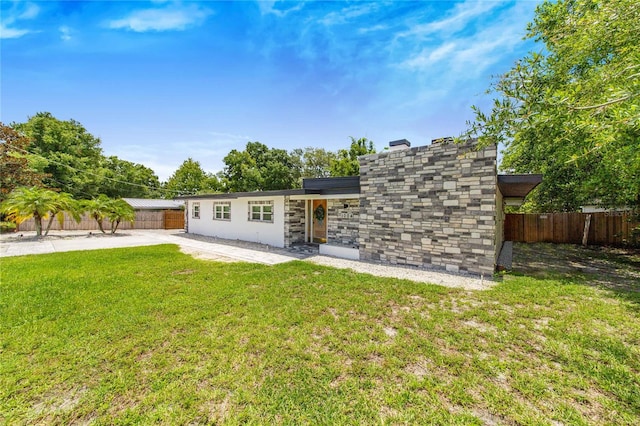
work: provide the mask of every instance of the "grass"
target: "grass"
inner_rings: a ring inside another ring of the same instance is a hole
[[[44,255],[2,259],[0,294],[0,423],[199,424],[211,423],[244,424],[640,424],[640,294],[605,290],[569,282],[527,277],[508,277],[491,291],[473,292],[381,278],[299,262],[273,266],[198,261],[168,245],[160,246]]]

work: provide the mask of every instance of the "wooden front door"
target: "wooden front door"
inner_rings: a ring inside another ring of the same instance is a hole
[[[326,200],[313,200],[312,207],[313,233],[313,242],[322,243],[327,243],[327,204]]]

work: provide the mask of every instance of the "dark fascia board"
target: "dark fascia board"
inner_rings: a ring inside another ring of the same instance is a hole
[[[543,176],[542,174],[512,174],[508,175],[498,175],[497,177],[499,190],[505,198],[525,198],[536,186],[542,182]]]
[[[349,176],[347,177],[314,178],[307,179],[303,179],[303,189],[308,190],[319,190],[321,194],[330,193],[360,193],[360,176]]]
[[[303,189],[293,189],[289,190],[277,190],[265,191],[243,192],[221,193],[209,194],[193,195],[176,197],[176,199],[196,200],[199,199],[226,199],[251,198],[277,196],[282,196],[301,195],[319,193],[319,191],[311,191]]]

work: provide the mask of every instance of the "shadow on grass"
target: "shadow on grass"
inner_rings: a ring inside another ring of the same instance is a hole
[[[640,305],[640,249],[589,246],[583,247],[578,245],[539,243],[530,244],[520,243],[514,243],[513,264],[512,275],[529,276],[541,279],[552,279],[568,284],[576,284],[592,286],[612,291],[623,297]]]

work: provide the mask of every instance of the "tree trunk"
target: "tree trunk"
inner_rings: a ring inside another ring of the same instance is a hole
[[[98,225],[99,229],[103,234],[106,233],[103,228],[102,224],[102,220],[97,217],[98,216],[93,216],[96,221]]]
[[[36,230],[36,236],[38,237],[42,237],[42,219],[40,215],[36,213],[35,215],[34,213],[34,222]]]
[[[44,236],[46,237],[48,234],[52,225],[53,220],[55,219],[55,215],[52,215],[48,222],[45,232]]]
[[[114,222],[115,223],[115,227],[113,223],[112,222],[112,234],[116,234],[114,233],[116,232],[120,222],[120,220],[118,220]]]

